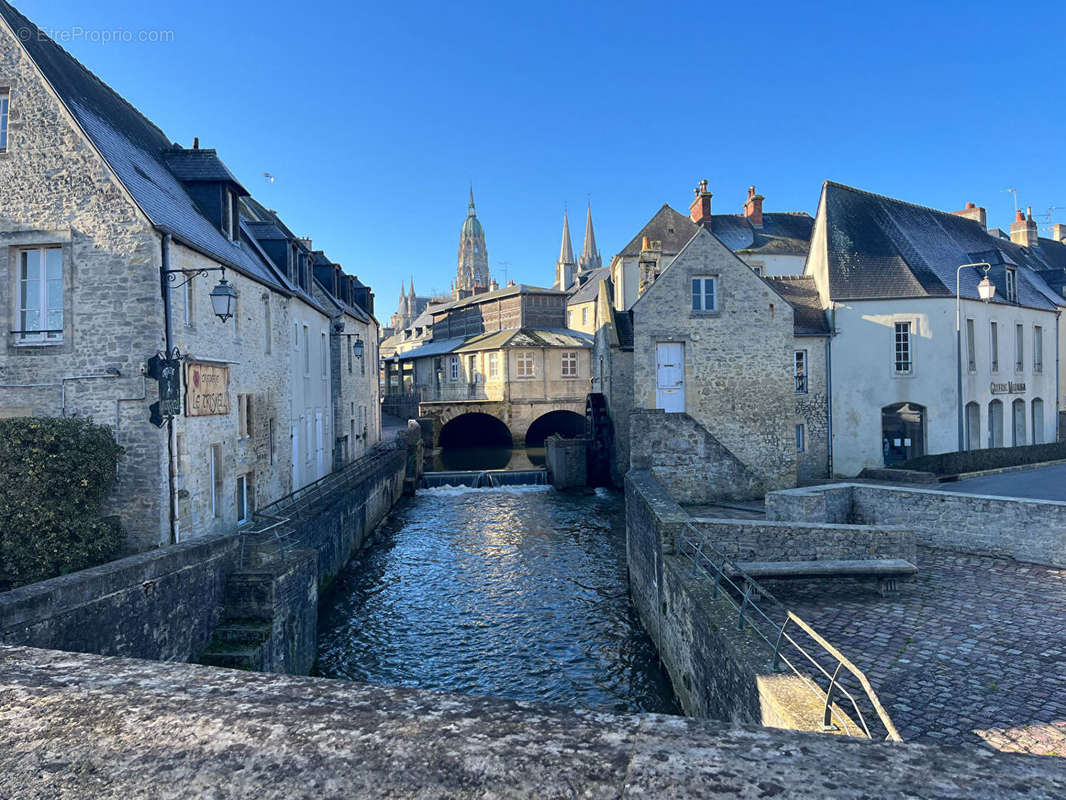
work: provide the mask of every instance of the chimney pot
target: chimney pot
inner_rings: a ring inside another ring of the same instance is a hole
[[[1020,209],[1016,211],[1016,222],[1024,222],[1025,220],[1024,212]]]
[[[975,204],[972,202],[967,202],[965,208],[967,209],[971,209],[975,208]]]
[[[712,193],[707,190],[708,182],[705,178],[704,180],[699,181],[699,187],[696,191],[696,196],[690,207],[690,217],[692,221],[698,225],[705,227],[709,227],[711,222],[711,207]]]
[[[756,187],[753,185],[749,187],[747,200],[744,205],[744,216],[754,228],[763,228],[763,215],[762,206],[764,197],[756,193]]]
[[[199,139],[198,137],[194,137],[193,144],[193,149],[199,149]]]

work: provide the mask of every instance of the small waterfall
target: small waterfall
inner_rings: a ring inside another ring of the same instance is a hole
[[[444,471],[424,473],[419,488],[435,488],[447,486],[457,487],[462,486],[473,488],[498,488],[508,486],[540,486],[547,485],[547,472],[544,468],[523,470]]]

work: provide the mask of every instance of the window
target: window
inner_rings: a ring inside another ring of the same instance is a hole
[[[459,377],[460,366],[459,357],[456,355],[451,356],[449,361],[450,379],[452,381],[458,381]]]
[[[568,327],[573,328],[574,324],[574,318],[575,312],[572,310],[567,313]]]
[[[1024,371],[1024,326],[1021,324],[1016,324],[1016,333],[1015,342],[1016,348],[1015,361],[1016,359],[1015,370],[1020,373]]]
[[[353,370],[353,356],[354,346],[349,346],[345,348],[347,351],[347,369],[349,374],[352,374]],[[348,344],[351,345],[352,344],[349,340]]]
[[[324,381],[328,374],[329,367],[328,364],[328,357],[327,334],[323,332],[320,336],[321,368],[321,377]]]
[[[716,297],[716,286],[717,278],[713,277],[698,276],[692,278],[691,284],[692,290],[692,310],[699,312],[712,312],[717,310]]]
[[[966,321],[967,349],[968,367],[968,372],[976,372],[976,354],[975,331],[975,321],[969,317]]]
[[[517,377],[522,378],[530,378],[535,376],[534,353],[531,351],[519,351],[516,356],[517,362]]]
[[[997,399],[990,402],[988,416],[988,446],[991,448],[1003,446],[1003,402]]]
[[[5,90],[0,93],[0,152],[6,152],[8,147],[8,128],[9,106],[10,95],[9,91]]]
[[[1033,370],[1035,374],[1039,374],[1043,372],[1043,343],[1042,326],[1034,326],[1033,356],[1034,362]]]
[[[232,240],[236,239],[234,227],[233,206],[233,196],[231,191],[228,187],[223,190],[223,229],[228,238]]]
[[[566,351],[562,353],[562,359],[561,376],[564,378],[572,378],[577,377],[577,352],[573,351]]]
[[[965,408],[965,433],[966,437],[965,444],[967,450],[973,450],[980,449],[981,445],[980,422],[980,410],[979,405],[975,402],[969,402]]]
[[[222,494],[223,482],[222,449],[221,444],[214,444],[210,446],[209,467],[212,491],[211,500],[211,510],[213,518],[222,518]]]
[[[19,342],[59,343],[63,339],[63,301],[62,250],[57,247],[28,249],[20,251],[19,284]]]
[[[797,453],[804,453],[806,449],[805,434],[805,427],[802,423],[795,426],[795,435],[796,449]]]
[[[489,377],[494,378],[498,376],[498,353],[494,352],[488,354],[488,373]]]
[[[268,437],[269,459],[269,463],[273,465],[275,463],[276,455],[276,422],[275,418],[270,418],[268,422]]]
[[[795,351],[794,360],[794,374],[795,392],[804,394],[808,393],[807,350]]]
[[[367,359],[374,358],[376,362],[377,355],[371,355],[371,350],[372,344],[368,342],[364,347],[364,352],[360,359],[360,372],[361,376],[365,376],[366,365]]]
[[[253,433],[252,416],[253,401],[251,394],[238,394],[238,407],[239,439],[250,439]]]
[[[582,310],[582,324],[587,326],[588,322],[588,308],[584,307]]]
[[[238,524],[244,524],[251,521],[254,502],[254,491],[252,483],[252,476],[250,472],[249,474],[238,476],[236,483],[236,498],[237,520]]]
[[[468,355],[468,362],[467,379],[470,384],[476,384],[478,381],[478,375],[476,367],[477,361],[477,355]]]
[[[994,374],[999,371],[999,359],[998,336],[998,325],[994,320],[990,324],[990,340],[991,362],[991,370]]]
[[[1012,303],[1017,302],[1017,287],[1016,270],[1009,268],[1005,269],[1006,301]]]
[[[1012,446],[1022,446],[1026,445],[1026,405],[1024,399],[1018,398],[1013,401],[1012,406]]]
[[[184,292],[184,323],[186,327],[193,327],[195,320],[195,292],[194,288],[195,278],[190,276],[186,281],[183,288]]]
[[[272,335],[270,298],[268,295],[263,301],[264,337],[264,354],[271,354],[271,341]]]
[[[307,325],[302,325],[302,332],[303,335],[302,340],[304,355],[304,371],[305,377],[310,376],[310,365],[311,361],[309,345],[309,329]]]
[[[912,373],[913,367],[911,348],[911,322],[895,322],[894,370],[896,374],[907,375]]]

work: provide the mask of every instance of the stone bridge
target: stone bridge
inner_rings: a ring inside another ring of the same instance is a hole
[[[419,404],[419,417],[434,419],[434,432],[433,443],[435,447],[505,444],[507,434],[514,446],[541,446],[545,438],[553,433],[560,433],[570,436],[583,434],[586,401],[584,397],[553,400],[492,401],[488,400],[450,401],[426,401]]]

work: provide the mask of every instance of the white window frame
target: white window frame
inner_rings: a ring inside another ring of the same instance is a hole
[[[577,351],[564,351],[561,355],[561,378],[578,378],[578,368],[577,364],[578,356]]]
[[[311,363],[309,341],[309,326],[306,324],[302,324],[304,358],[304,378],[310,377],[310,369]]]
[[[809,390],[808,350],[796,350],[794,357],[794,385],[795,393],[800,394],[807,394]]]
[[[521,378],[532,378],[536,377],[535,361],[535,353],[532,351],[518,351],[516,354],[516,377]]]
[[[18,331],[17,344],[38,345],[58,345],[63,343],[64,315],[64,271],[62,247],[54,245],[20,248],[17,253],[16,324]],[[59,328],[48,328],[48,318],[50,303],[48,268],[48,258],[50,252],[57,252],[59,256]],[[38,284],[36,308],[27,308],[25,285],[31,281]],[[25,312],[36,313],[38,317],[38,329],[32,329],[40,332],[27,333],[22,319]],[[29,276],[28,257],[30,253],[37,253],[38,263],[35,276]],[[26,278],[22,277],[25,268]]]
[[[1008,303],[1017,303],[1017,281],[1016,270],[1008,267],[1005,271],[1006,299]]]
[[[321,378],[324,382],[327,378],[329,373],[328,344],[327,333],[321,330],[320,335],[321,361]]]
[[[498,375],[498,353],[494,352],[488,353],[488,376],[495,379]]]
[[[587,326],[588,322],[588,306],[582,308],[582,324]]]
[[[1033,330],[1033,370],[1034,374],[1043,374],[1043,327],[1038,325],[1034,325]]]
[[[449,358],[449,380],[456,383],[459,379],[460,369],[460,361],[458,355],[451,355]]]
[[[238,525],[245,524],[251,521],[249,513],[250,507],[248,501],[248,481],[246,473],[236,477],[236,513]]]
[[[977,369],[976,342],[976,322],[974,318],[966,318],[966,335],[967,357],[967,369],[969,373],[976,373]]]
[[[993,319],[990,323],[990,365],[992,373],[999,373],[999,347],[998,322]]]
[[[897,376],[910,376],[914,374],[913,330],[915,323],[911,320],[895,320],[893,326],[894,337],[893,342],[893,373]],[[905,326],[902,332],[906,337],[901,340],[901,326]],[[905,358],[901,358],[901,353],[905,353]]]
[[[5,89],[0,92],[0,153],[8,151],[9,147],[9,126],[8,128],[10,105],[10,89]]]
[[[714,313],[718,311],[718,276],[710,275],[693,275],[690,280],[691,298],[691,309],[693,313]],[[711,289],[709,295],[707,289],[709,282]],[[708,296],[711,301],[708,307]]]
[[[1023,323],[1015,323],[1015,372],[1019,374],[1024,373],[1025,367],[1024,342],[1025,336]]]

